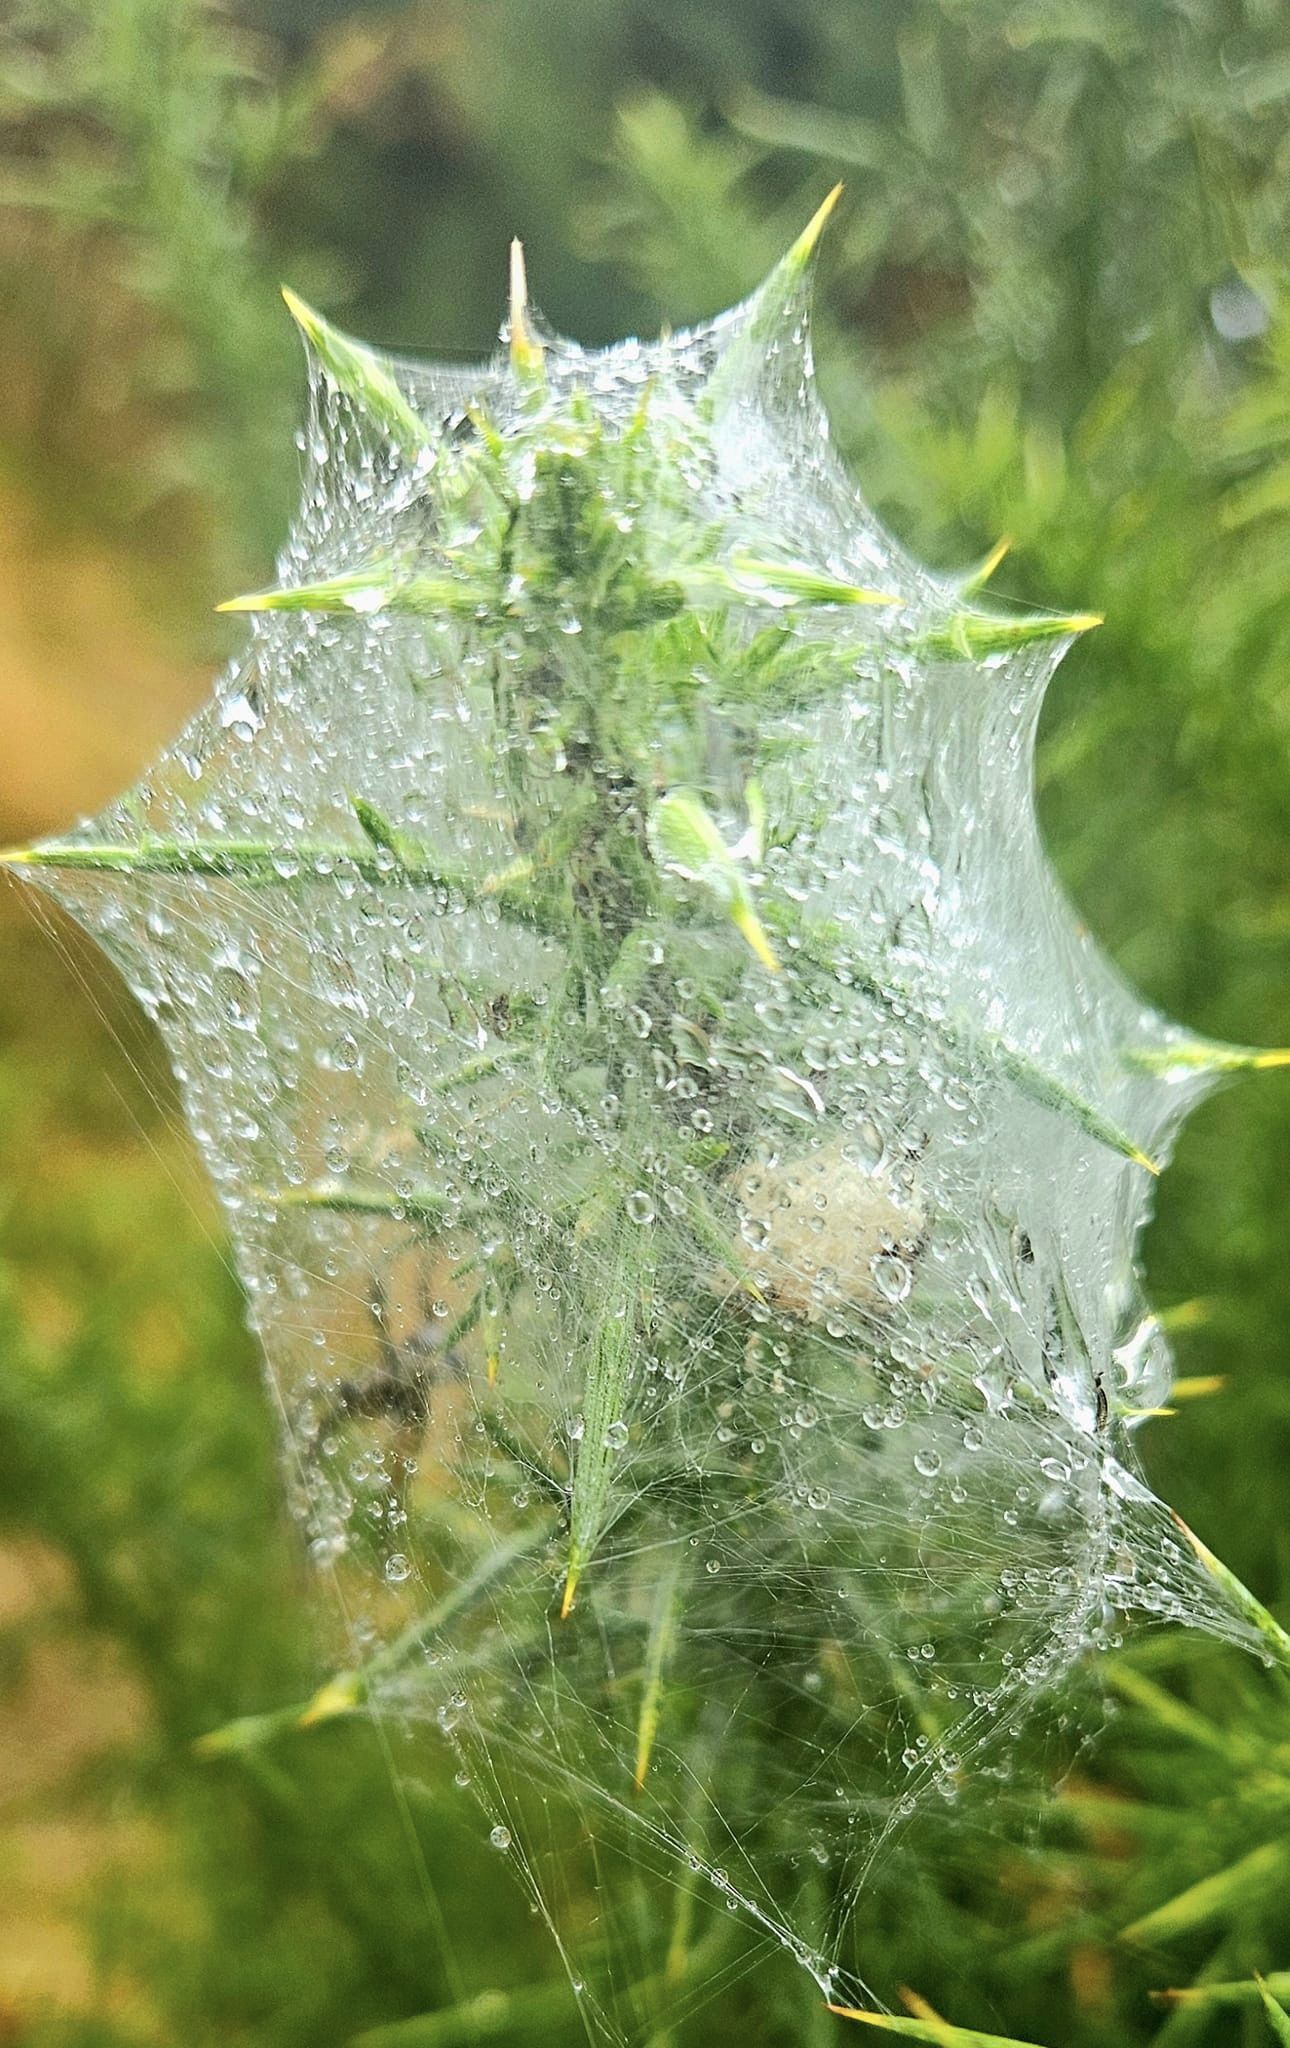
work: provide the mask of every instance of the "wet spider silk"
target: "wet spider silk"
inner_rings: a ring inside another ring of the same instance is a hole
[[[1155,1179],[1186,1113],[1238,1054],[1197,1044],[1142,1003],[1076,921],[1042,853],[1031,795],[1035,727],[1045,687],[1080,620],[999,617],[971,579],[932,576],[885,533],[840,467],[815,395],[806,322],[808,233],[756,296],[703,329],[595,353],[538,332],[517,292],[507,355],[468,372],[377,356],[296,309],[312,345],[303,501],[271,591],[210,704],[136,788],[29,868],[99,939],[165,1037],[194,1134],[217,1187],[285,1423],[284,1468],[293,1508],[346,1616],[334,1680],[312,1712],[386,1711],[425,1728],[423,1770],[442,1752],[577,1976],[592,2034],[635,2040],[651,1998],[701,1980],[724,1920],[785,1946],[836,2003],[864,1998],[848,1928],[881,1849],[925,1806],[952,1810],[1005,1768],[1020,1711],[1135,1614],[1258,1640],[1137,1476],[1128,1430],[1168,1390],[1170,1356],[1142,1295],[1136,1257]]]

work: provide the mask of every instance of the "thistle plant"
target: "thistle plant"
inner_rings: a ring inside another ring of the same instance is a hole
[[[848,1930],[879,1851],[925,1808],[955,1810],[997,1765],[1022,1708],[1132,1612],[1197,1623],[1284,1660],[1285,1635],[1138,1477],[1130,1431],[1168,1389],[1168,1347],[1140,1292],[1135,1247],[1184,1113],[1226,1074],[1285,1056],[1195,1041],[1139,1001],[1071,915],[1048,870],[1032,815],[1032,738],[1046,682],[1088,614],[1005,616],[982,596],[996,557],[955,579],[922,569],[872,519],[832,454],[813,386],[807,322],[810,264],[833,194],[756,295],[704,329],[591,354],[544,332],[514,250],[505,353],[473,371],[407,364],[344,337],[289,294],[312,365],[304,500],[275,585],[228,606],[252,617],[250,646],[159,768],[98,821],[12,858],[96,932],[166,1036],[194,1131],[218,1186],[283,1415],[289,1493],[336,1598],[335,1672],[310,1700],[210,1733],[207,1752],[248,1753],[358,1711],[426,1725],[425,1772],[439,1748],[561,1946],[593,2035],[672,2040],[687,1996],[749,1938],[783,1944],[832,2007],[860,2018],[870,2003]],[[595,1872],[598,1923],[563,1910],[575,1864]],[[936,2016],[900,2023],[909,2038],[948,2038]]]

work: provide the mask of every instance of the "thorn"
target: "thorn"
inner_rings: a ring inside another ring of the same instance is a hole
[[[1176,1332],[1204,1325],[1212,1320],[1214,1313],[1214,1301],[1203,1296],[1189,1298],[1156,1311],[1155,1319],[1165,1333],[1171,1335]]]
[[[1162,1166],[1139,1148],[1133,1146],[1128,1155],[1131,1162],[1146,1170],[1151,1176],[1159,1178],[1162,1171]]]
[[[1181,1071],[1223,1075],[1290,1067],[1290,1048],[1265,1048],[1228,1044],[1216,1041],[1194,1040],[1151,1046],[1128,1047],[1123,1056],[1127,1063],[1143,1070],[1170,1078]]]
[[[1088,613],[1067,615],[1038,614],[1016,618],[1000,618],[968,608],[954,615],[943,625],[919,637],[914,645],[933,654],[950,658],[974,660],[996,654],[1006,654],[1034,643],[1070,638],[1103,624],[1102,615]]]
[[[1275,1660],[1285,1669],[1290,1669],[1290,1635],[1263,1604],[1209,1548],[1174,1509],[1169,1508],[1171,1520],[1205,1572],[1225,1594],[1237,1612],[1266,1642]]]
[[[961,595],[973,594],[984,586],[1013,546],[1011,535],[1003,535],[984,558],[967,576],[959,587]]]
[[[811,261],[825,226],[843,190],[840,183],[833,188],[784,256],[777,262],[743,304],[743,320],[731,346],[724,352],[710,385],[712,400],[719,411],[727,398],[756,387],[767,374],[783,377],[791,363],[793,376],[810,364],[802,355]],[[792,337],[785,354],[783,344]]]
[[[567,1619],[573,1607],[576,1592],[580,1577],[580,1567],[571,1562],[567,1571],[560,1611],[560,1620]]]
[[[0,865],[11,865],[31,864],[37,861],[39,857],[36,849],[21,847],[0,850]]]
[[[217,613],[248,613],[270,608],[274,592],[259,592],[236,596],[230,599],[219,602],[214,608]]]
[[[1224,1374],[1185,1376],[1176,1381],[1170,1392],[1175,1402],[1206,1398],[1222,1393],[1226,1389],[1227,1379]]]
[[[347,1673],[331,1679],[312,1697],[298,1717],[297,1726],[304,1729],[353,1711],[359,1704],[360,1692],[357,1674]]]
[[[510,244],[509,304],[509,348],[511,365],[518,378],[530,384],[540,380],[543,372],[544,352],[528,324],[528,291],[523,245],[516,237]]]
[[[794,272],[802,270],[812,257],[830,217],[843,193],[843,183],[839,180],[828,194],[788,252],[784,262],[784,268]]]
[[[908,1987],[902,1985],[899,1989],[899,1996],[909,2012],[914,2017],[944,2027],[948,2026],[942,2015],[936,2011],[928,2001],[919,1994]]]
[[[293,319],[311,343],[317,348],[322,337],[325,324],[319,315],[286,284],[280,286],[281,295]]]
[[[763,925],[750,905],[746,903],[736,903],[731,912],[732,921],[757,958],[769,972],[776,975],[782,972],[781,964],[771,946]]]

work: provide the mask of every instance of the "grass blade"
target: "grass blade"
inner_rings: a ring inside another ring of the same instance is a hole
[[[1123,1698],[1146,1713],[1160,1726],[1181,1739],[1226,1757],[1232,1756],[1233,1740],[1230,1730],[1220,1727],[1127,1663],[1119,1661],[1110,1663],[1105,1672],[1106,1683]]]
[[[1282,2048],[1290,2048],[1290,2015],[1271,1992],[1265,1979],[1261,1976],[1256,1976],[1256,1982],[1262,2003],[1274,2036]]]
[[[1039,2044],[955,2026],[941,2020],[916,2017],[898,2017],[829,2004],[828,2010],[838,2016],[910,2041],[932,2044],[932,2048],[1039,2048]]]
[[[1170,1510],[1172,1520],[1205,1571],[1226,1596],[1237,1613],[1250,1624],[1266,1645],[1271,1659],[1290,1672],[1290,1635],[1258,1599],[1220,1559],[1215,1556],[1175,1511]]]
[[[1234,1863],[1191,1886],[1126,1927],[1118,1938],[1127,1943],[1140,1945],[1172,1939],[1223,1918],[1249,1900],[1275,1884],[1283,1883],[1290,1863],[1290,1841],[1278,1840],[1262,1844]]]
[[[374,561],[353,570],[311,584],[275,587],[233,597],[215,606],[221,613],[302,612],[349,614],[360,618],[383,612],[419,616],[473,616],[480,605],[482,592],[466,581],[442,574],[408,574],[390,562]]]
[[[449,1587],[442,1598],[364,1665],[334,1675],[310,1697],[266,1714],[241,1717],[201,1736],[193,1746],[198,1755],[212,1757],[253,1749],[285,1732],[306,1729],[356,1712],[371,1701],[381,1686],[397,1676],[432,1639],[477,1603],[515,1564],[547,1543],[557,1523],[547,1512],[487,1552],[466,1576]]]
[[[1011,536],[1003,535],[981,561],[963,578],[958,587],[959,595],[965,598],[976,593],[988,582],[1001,562],[1010,551],[1012,544]]]
[[[812,606],[870,606],[899,607],[903,602],[898,595],[851,583],[803,564],[756,557],[743,550],[732,553],[729,564],[733,586],[740,595],[778,607],[801,604]]]
[[[1271,1995],[1282,2000],[1290,1997],[1290,1970],[1269,1972],[1265,1976],[1151,1991],[1150,1995],[1157,2004],[1174,2006],[1219,2005],[1257,2005],[1260,2001],[1260,1987],[1264,1986]]]
[[[411,849],[394,874],[370,843],[366,849],[340,843],[302,843],[284,847],[264,842],[143,839],[129,842],[89,841],[50,841],[0,854],[2,864],[109,873],[196,876],[273,885],[331,880],[338,864],[358,874],[365,882],[386,883],[395,880],[449,890],[463,886],[459,880],[428,864],[419,850]]]
[[[578,2005],[568,1980],[553,1983],[510,1990],[488,1990],[450,2007],[381,2025],[351,2038],[347,2048],[474,2048],[474,2044],[520,2040],[535,2036],[549,2040],[552,2029],[574,2019]]]
[[[1071,1117],[1096,1141],[1117,1152],[1153,1176],[1159,1176],[1160,1167],[1127,1133],[1063,1082],[1043,1071],[1026,1055],[995,1036],[987,1035],[976,1042],[1024,1094],[1042,1106]]]
[[[541,925],[542,915],[522,886],[531,876],[531,863],[518,860],[507,869],[478,881],[448,872],[365,803],[362,821],[365,845],[304,843],[287,847],[263,842],[151,840],[127,842],[89,841],[48,842],[0,852],[0,865],[116,874],[203,877],[267,888],[332,884],[338,869],[375,887],[409,886],[436,890],[471,902],[487,896],[516,921]]]

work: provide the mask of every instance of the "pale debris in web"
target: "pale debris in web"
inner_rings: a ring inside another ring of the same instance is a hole
[[[1134,1611],[1249,1638],[1137,1476],[1126,1426],[1167,1394],[1170,1357],[1140,1291],[1136,1255],[1158,1165],[1211,1076],[1097,950],[1057,888],[1035,831],[1031,760],[1042,693],[1070,635],[1028,620],[1009,630],[971,592],[914,564],[870,515],[833,455],[812,384],[803,287],[790,261],[751,302],[697,332],[590,353],[537,332],[519,299],[510,357],[469,372],[344,353],[317,330],[302,507],[279,566],[284,591],[351,578],[319,608],[264,611],[212,702],[142,784],[34,871],[104,944],[165,1036],[196,1136],[218,1188],[284,1416],[290,1497],[350,1619],[338,1662],[456,1751],[492,1833],[549,1920],[608,2036],[633,1969],[601,1929],[580,1962],[577,1866],[599,1866],[606,1923],[654,1867],[660,1955],[687,1883],[722,1896],[795,1953],[834,1999],[860,1996],[846,1925],[877,1850],[922,1801],[954,1802],[1005,1762],[1017,1711]]]

